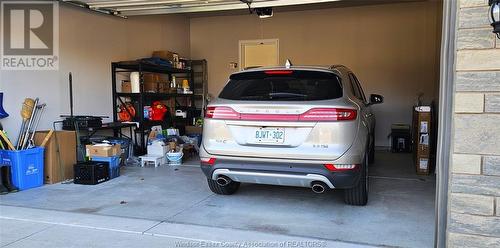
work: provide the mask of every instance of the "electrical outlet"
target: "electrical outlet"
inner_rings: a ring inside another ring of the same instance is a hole
[[[238,63],[234,62],[230,62],[229,65],[230,69],[237,69],[238,67]]]

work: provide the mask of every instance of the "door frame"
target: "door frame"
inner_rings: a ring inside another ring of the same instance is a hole
[[[243,50],[242,47],[243,45],[252,44],[275,43],[277,48],[277,65],[279,65],[280,57],[280,52],[279,39],[256,39],[254,40],[239,40],[238,47],[239,64],[238,65],[239,71],[244,70],[243,65],[243,58],[242,54]]]
[[[437,148],[436,161],[437,175],[435,209],[435,228],[434,247],[447,247],[447,227],[449,208],[449,184],[451,171],[450,170],[450,158],[452,154],[453,140],[453,111],[456,67],[455,66],[457,18],[457,1],[453,1],[443,0],[442,32],[441,45],[439,103]]]

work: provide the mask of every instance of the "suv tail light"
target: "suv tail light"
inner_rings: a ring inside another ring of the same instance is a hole
[[[270,75],[289,75],[293,74],[293,71],[291,70],[269,70],[265,71],[265,74]]]
[[[356,164],[336,164],[338,165],[332,164],[324,164],[324,167],[328,170],[333,172],[338,171],[340,171],[353,170],[358,168],[358,165]]]
[[[216,158],[201,158],[200,161],[202,165],[208,165],[213,166],[215,164],[216,160]]]
[[[313,108],[304,113],[299,115],[289,114],[241,114],[230,107],[224,106],[215,106],[213,107],[208,107],[206,113],[205,118],[229,120],[243,120],[266,121],[314,121],[318,122],[323,121],[344,121],[355,120],[357,117],[357,112],[355,109],[333,108]]]
[[[207,118],[220,119],[233,120],[237,120],[241,118],[241,115],[230,107],[221,106],[218,106],[214,107],[208,107],[206,113],[205,117]]]
[[[357,111],[354,109],[332,108],[314,108],[299,116],[299,121],[340,121],[355,120],[357,116]]]

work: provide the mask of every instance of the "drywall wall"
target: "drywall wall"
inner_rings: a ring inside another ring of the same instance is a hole
[[[153,50],[169,50],[178,52],[182,56],[189,57],[189,19],[183,16],[175,15],[164,16],[134,17],[127,20],[115,17],[108,16],[61,4],[60,9],[60,66],[58,71],[0,71],[0,91],[5,93],[4,107],[11,116],[1,121],[11,137],[16,137],[21,123],[20,111],[22,103],[25,97],[39,97],[41,101],[47,103],[47,108],[41,123],[41,128],[48,128],[52,126],[52,122],[59,119],[59,114],[69,114],[69,100],[68,73],[73,72],[75,114],[112,116],[111,81],[111,62],[116,61],[133,59],[150,56]]]
[[[238,62],[238,41],[256,39],[279,39],[280,49],[280,62],[284,64],[286,59],[291,59],[295,65],[321,65],[344,64],[353,70],[362,83],[366,94],[377,93],[385,95],[385,104],[373,106],[377,119],[377,146],[389,146],[390,123],[406,123],[411,124],[412,106],[417,100],[417,95],[420,91],[425,94],[424,99],[428,102],[437,96],[436,92],[438,88],[440,20],[441,2],[432,0],[422,2],[325,9],[294,12],[276,12],[273,18],[260,19],[253,15],[223,16],[191,18],[190,24],[191,58],[196,59],[207,58],[209,71],[209,93],[217,95],[227,80],[228,75],[236,70],[230,68],[229,62]]]

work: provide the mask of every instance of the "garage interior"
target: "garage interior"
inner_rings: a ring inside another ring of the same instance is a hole
[[[65,169],[47,173],[55,176],[50,183],[17,192],[0,195],[0,212],[4,223],[21,219],[32,223],[30,228],[15,230],[0,226],[1,246],[15,247],[29,244],[30,239],[48,243],[58,235],[57,228],[45,229],[49,225],[63,224],[83,233],[84,229],[128,235],[137,234],[175,240],[239,241],[244,240],[320,240],[328,243],[327,247],[359,247],[367,246],[430,247],[434,245],[435,205],[435,171],[434,164],[437,107],[439,87],[442,5],[441,0],[309,1],[253,1],[252,7],[273,6],[273,16],[265,19],[249,13],[247,5],[235,0],[208,1],[122,1],[87,0],[83,1],[59,1],[59,71],[1,71],[0,88],[4,95],[4,108],[11,115],[0,122],[14,142],[23,118],[18,114],[26,97],[39,98],[46,106],[38,128],[36,142],[41,143],[50,129],[56,129],[55,136],[63,140],[63,132],[79,133],[79,131],[61,131],[60,115],[107,116],[102,122],[141,122],[92,132],[96,138],[113,136],[123,143],[123,137],[132,139],[126,149],[120,150],[122,163],[117,177],[94,186],[73,183],[73,163]],[[151,126],[162,126],[163,131],[189,137],[186,147],[195,147],[203,132],[199,122],[208,101],[217,96],[226,83],[229,75],[240,70],[246,62],[242,57],[242,42],[264,42],[277,41],[277,65],[284,65],[287,59],[295,65],[346,65],[357,75],[366,94],[382,94],[385,102],[372,107],[377,119],[375,164],[370,165],[370,188],[368,205],[363,207],[346,206],[339,191],[316,194],[306,188],[243,184],[237,194],[229,196],[215,195],[207,186],[196,152],[186,149],[181,165],[160,161],[159,167],[149,164],[141,168],[139,158],[149,152],[146,135],[150,135]],[[153,80],[170,82],[168,89],[152,88],[158,96],[148,97],[147,93],[124,92],[124,81],[133,81],[130,72],[137,70],[136,64],[122,62],[154,57],[155,52],[160,57],[171,58],[179,86],[186,79],[191,85],[190,90],[173,92],[190,96],[172,97],[172,76],[148,76]],[[125,103],[135,97],[144,103],[134,105],[137,116],[144,117],[143,108],[156,100],[169,109],[170,118],[163,117],[148,124],[135,120]],[[76,148],[83,139],[78,134],[78,142],[68,141],[71,145],[58,149],[64,159],[83,161],[88,154]],[[413,112],[416,106],[431,107],[425,143],[422,138],[419,114]],[[419,170],[419,142],[427,145],[426,170]],[[57,146],[52,136],[45,152],[45,163],[61,163],[47,160],[47,149]],[[407,124],[404,134],[394,132],[395,124]],[[112,247],[121,245],[110,240],[102,244]],[[69,241],[76,234],[67,233],[61,239]],[[82,239],[82,245],[91,245],[90,240]],[[19,214],[15,209],[22,209],[25,215]],[[71,154],[68,159],[63,150]]]

